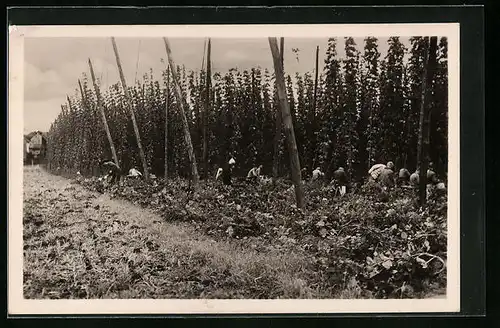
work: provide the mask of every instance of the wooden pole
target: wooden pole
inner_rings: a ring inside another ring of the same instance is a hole
[[[316,120],[317,96],[318,83],[319,67],[319,45],[316,49],[315,66],[315,81],[314,85],[313,104],[311,110],[311,123],[312,127],[311,140],[312,144],[311,151],[310,163],[309,167],[312,169],[313,166],[315,166],[316,154],[316,145],[317,147],[316,138],[317,127]]]
[[[65,136],[59,137],[62,138],[63,147],[59,147],[57,154],[58,158],[58,166],[60,167],[65,165],[65,158],[63,158],[61,154],[66,147],[66,141],[64,137]],[[60,119],[61,119],[60,123],[63,127],[65,123],[65,106],[63,105],[61,105],[61,115]]]
[[[164,37],[163,39],[172,76],[174,84],[174,89],[177,102],[180,108],[184,131],[185,141],[187,148],[189,158],[191,165],[193,187],[197,187],[199,181],[199,177],[198,173],[197,166],[190,134],[189,127],[186,115],[185,107],[185,103],[183,99],[179,79],[174,61],[172,57],[171,48],[168,39]]]
[[[70,112],[74,109],[73,108],[71,100],[67,94],[67,96],[68,105]]]
[[[429,126],[429,101],[431,94],[433,77],[436,65],[437,49],[437,37],[430,37],[430,44],[427,47],[428,51],[425,55],[421,96],[422,101],[421,102],[419,128],[418,153],[418,160],[420,169],[419,180],[419,201],[421,206],[425,205],[427,196],[426,193],[428,161],[428,155],[429,141],[427,137]],[[426,45],[429,39],[427,36],[425,39]]]
[[[68,107],[70,115],[70,123],[69,123],[72,128],[74,127],[75,116],[73,112],[73,105],[71,100],[69,96],[67,95],[66,94],[67,97]],[[76,151],[76,148],[72,148],[71,152],[73,152],[72,156],[71,154],[72,162],[70,163],[71,165],[71,169],[76,169],[74,168],[78,165],[77,164],[74,160],[76,157],[73,156]],[[70,138],[70,142],[73,142],[72,138],[76,137],[75,136],[74,134],[70,134],[68,138]]]
[[[118,51],[114,37],[111,37],[111,40],[113,47],[121,81],[124,91],[126,100],[128,104],[127,108],[128,107],[131,117],[139,151],[139,154],[142,162],[144,174],[144,178],[149,181],[149,172],[144,151],[142,145],[140,135],[135,116],[133,108],[133,105],[129,91],[127,87],[120,60],[119,56]]]
[[[89,153],[88,136],[87,129],[84,128],[82,133],[83,145],[85,145],[85,151],[83,154],[87,157],[83,157],[84,164],[83,168],[87,173],[92,171],[88,168],[91,164],[88,158]],[[87,99],[82,86],[80,79],[78,79],[78,82],[82,100],[82,105],[85,113],[86,113],[87,107]],[[86,117],[87,116],[82,114],[84,120],[86,118]]]
[[[90,58],[88,60],[89,67],[94,88],[96,93],[97,101],[97,106],[100,112],[102,121],[104,126],[110,147],[114,162],[119,168],[120,166],[114,145],[112,138],[107,121],[104,110],[104,106],[102,97],[100,91],[99,87],[97,84],[92,64]]]
[[[166,89],[165,118],[165,122],[164,149],[164,178],[167,179],[168,177],[168,118],[169,108],[170,102],[169,104],[170,92],[170,69],[168,65],[167,64],[166,79]]]
[[[275,122],[275,131],[274,140],[273,145],[274,143],[273,166],[273,181],[275,182],[278,177],[279,171],[279,149],[281,133],[282,117],[280,110],[278,109],[275,114],[276,115]],[[280,62],[283,71],[284,69],[284,39],[282,36],[280,39]],[[276,97],[278,95],[273,95]]]
[[[294,131],[289,105],[287,98],[284,74],[281,59],[281,55],[279,50],[277,41],[275,37],[269,37],[269,42],[273,58],[279,100],[282,113],[285,134],[287,139],[290,161],[290,165],[292,180],[295,186],[295,190],[297,205],[298,208],[303,208],[305,204],[303,186],[302,187],[300,164]]]
[[[206,101],[203,116],[203,152],[204,174],[204,179],[207,180],[208,178],[208,142],[207,138],[208,122],[208,116],[210,105],[211,76],[211,39],[209,38],[207,47],[207,60],[206,81],[206,85],[205,89],[206,95]]]
[[[83,90],[80,79],[78,79],[78,83],[81,94],[82,99],[82,103],[85,104],[86,102],[86,97],[83,91]]]

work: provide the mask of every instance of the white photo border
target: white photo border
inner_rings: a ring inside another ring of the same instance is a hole
[[[227,314],[346,313],[405,313],[460,312],[460,71],[460,23],[375,24],[318,24],[242,25],[100,25],[10,26],[8,48],[8,194],[8,315],[34,314],[70,315],[166,314]],[[31,300],[23,298],[23,179],[22,146],[24,95],[24,39],[42,37],[145,37],[153,38],[168,37],[254,38],[271,36],[300,38],[323,37],[338,37],[441,36],[448,37],[448,105],[449,120],[448,131],[448,202],[447,289],[446,298],[435,299],[367,300],[321,300],[317,299],[279,300],[158,299],[70,300]]]

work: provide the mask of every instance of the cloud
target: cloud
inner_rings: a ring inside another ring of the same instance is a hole
[[[63,83],[61,77],[57,71],[52,69],[51,70],[43,71],[36,67],[26,62],[25,67],[25,73],[24,77],[25,85],[25,98],[28,100],[43,99],[50,98],[56,96],[60,94]]]

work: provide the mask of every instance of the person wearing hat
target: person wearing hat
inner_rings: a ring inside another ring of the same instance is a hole
[[[225,166],[222,170],[222,178],[223,184],[227,185],[231,185],[232,184],[231,179],[231,174],[235,164],[236,164],[236,162],[232,156],[229,161],[225,164]]]

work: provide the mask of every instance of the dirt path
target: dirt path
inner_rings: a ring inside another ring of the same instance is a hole
[[[278,298],[321,298],[333,296],[313,283],[320,278],[308,267],[310,259],[298,252],[260,251],[243,246],[235,241],[216,241],[184,224],[167,223],[157,214],[124,201],[113,199],[106,195],[91,192],[65,178],[51,175],[39,167],[25,167],[24,176],[24,292],[25,298]]]

